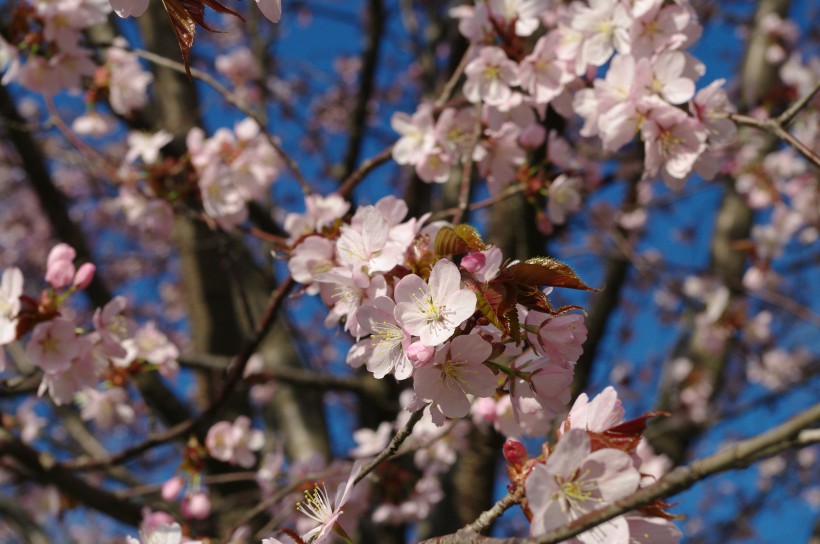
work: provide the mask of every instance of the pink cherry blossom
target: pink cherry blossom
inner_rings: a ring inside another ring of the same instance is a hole
[[[262,431],[252,429],[250,419],[246,416],[239,416],[233,424],[228,421],[219,421],[209,429],[206,439],[206,445],[211,456],[217,459],[247,468],[251,468],[256,462],[254,451],[260,450],[264,445],[265,440]]]
[[[93,323],[99,340],[98,353],[102,358],[121,358],[126,356],[127,350],[122,344],[132,336],[136,328],[134,323],[122,315],[128,304],[127,299],[121,296],[117,296],[107,303],[105,307],[97,309],[93,317]]]
[[[553,224],[558,225],[565,223],[567,218],[568,214],[579,210],[582,204],[582,198],[580,192],[582,186],[583,180],[577,177],[561,174],[552,181],[548,191],[547,210],[549,218]]]
[[[0,346],[10,343],[16,339],[17,315],[20,309],[20,303],[19,298],[23,291],[23,275],[19,268],[9,268],[3,271],[2,278],[0,282]]]
[[[630,53],[629,32],[632,21],[626,8],[622,3],[615,0],[590,0],[588,6],[578,2],[572,4],[571,28],[583,36],[576,60],[576,73],[582,76],[588,65],[601,66],[607,62],[615,50],[623,54]]]
[[[173,137],[168,131],[161,130],[152,134],[135,131],[130,132],[128,138],[128,144],[129,148],[125,158],[126,162],[134,162],[139,157],[144,163],[149,164],[156,162],[159,158],[160,149],[172,141]]]
[[[55,349],[76,352],[72,357],[62,359],[59,364],[50,363],[45,366],[40,365],[44,372],[38,393],[41,397],[46,391],[56,405],[61,405],[71,402],[76,393],[90,387],[96,385],[100,369],[93,355],[93,344],[88,334],[63,341],[59,345],[55,345]],[[34,339],[34,334],[29,344],[29,349]]]
[[[294,249],[288,262],[288,267],[294,280],[307,286],[307,294],[315,294],[319,292],[319,286],[317,282],[317,276],[333,269],[335,264],[334,258],[335,254],[335,243],[328,239],[320,236],[309,236]]]
[[[85,389],[77,396],[82,407],[81,418],[87,421],[94,421],[98,428],[102,430],[110,430],[117,423],[130,423],[134,421],[136,413],[131,404],[131,400],[126,390],[120,387],[113,387],[102,391],[92,388]]]
[[[179,476],[174,476],[168,480],[162,485],[161,494],[162,498],[167,501],[175,501],[179,495],[183,490],[185,486],[185,480]]]
[[[74,280],[74,286],[78,289],[84,289],[88,287],[93,280],[96,270],[96,266],[92,263],[83,263],[77,271]]]
[[[311,492],[305,491],[305,500],[297,503],[297,510],[320,524],[300,537],[315,544],[320,544],[328,541],[334,526],[343,512],[342,508],[350,498],[357,478],[363,465],[361,461],[356,461],[353,466],[347,482],[339,485],[333,502],[331,502],[325,486],[320,489],[317,483]]]
[[[487,130],[489,140],[476,147],[473,158],[479,162],[479,172],[486,177],[491,194],[497,194],[511,181],[515,178],[517,169],[526,161],[526,154],[518,142],[521,131],[520,127],[512,122],[506,122],[497,130]]]
[[[388,297],[382,296],[362,305],[357,313],[357,321],[362,335],[370,335],[370,337],[352,346],[346,360],[351,366],[357,367],[366,362],[367,369],[378,379],[382,379],[388,374],[393,373],[398,380],[406,379],[412,374],[413,366],[406,352],[409,346],[411,339],[410,335],[399,326],[394,316],[396,303]]]
[[[620,450],[605,448],[592,452],[590,439],[586,431],[574,429],[562,436],[544,464],[536,464],[526,479],[526,496],[533,515],[531,526],[531,536],[538,536],[569,523],[582,516],[637,491],[641,477],[628,454]],[[578,540],[585,543],[629,544],[629,525],[623,517],[618,517],[577,536]]]
[[[719,79],[697,92],[691,104],[692,111],[705,127],[709,134],[710,144],[719,145],[725,145],[734,140],[736,129],[734,122],[724,116],[733,110],[723,87],[725,80]]]
[[[679,187],[691,172],[697,159],[706,147],[707,132],[698,121],[689,117],[682,110],[670,106],[654,108],[642,126],[642,134],[645,144],[645,173],[647,177],[654,176],[660,171],[665,181],[672,187]]]
[[[402,256],[398,251],[389,251],[396,248],[387,247],[390,225],[381,212],[373,206],[365,206],[358,209],[350,225],[343,226],[336,247],[338,261],[343,265],[355,271],[361,271],[369,273],[388,272],[398,264]]]
[[[148,101],[147,88],[153,81],[153,76],[150,72],[143,69],[137,56],[133,53],[125,49],[127,42],[119,36],[114,42],[114,46],[108,49],[106,56],[106,66],[110,74],[108,83],[109,99],[112,110],[118,114],[127,115],[144,107]]]
[[[489,34],[493,33],[493,27],[490,21],[488,10],[486,3],[478,3],[474,6],[467,4],[456,6],[450,9],[449,14],[450,16],[459,20],[458,28],[460,33],[469,40],[475,42],[480,42]]]
[[[609,386],[590,401],[587,393],[581,393],[576,400],[566,419],[560,428],[558,432],[566,432],[572,429],[580,429],[598,433],[603,432],[623,422],[624,410],[615,389]]]
[[[532,53],[521,61],[519,74],[521,87],[529,93],[537,104],[547,104],[562,92],[565,84],[574,79],[575,75],[565,61],[559,60],[556,54],[556,46],[561,34],[553,32],[538,39]]]
[[[551,316],[541,312],[534,311],[528,313],[526,318],[527,332],[527,338],[537,353],[558,360],[576,362],[583,352],[582,344],[587,340],[587,330],[583,322],[583,316],[579,314],[573,314],[557,316]]]
[[[354,458],[365,458],[372,457],[380,453],[386,448],[392,437],[393,431],[393,425],[389,422],[383,421],[375,431],[368,428],[362,428],[353,432],[353,438],[357,445],[350,452],[350,456]]]
[[[466,416],[470,409],[468,394],[480,397],[491,396],[497,387],[497,379],[490,369],[484,364],[492,353],[492,346],[478,335],[464,335],[457,337],[437,350],[433,361],[417,369],[414,375],[414,389],[418,397],[432,401],[444,416],[452,418],[460,418]]]
[[[404,113],[395,113],[391,119],[392,129],[402,135],[392,148],[392,155],[395,161],[400,164],[417,164],[433,147],[435,142],[433,134],[434,124],[432,104],[422,104],[412,117]]]
[[[199,490],[191,493],[185,496],[182,501],[180,507],[183,517],[190,519],[204,519],[208,517],[211,511],[211,503],[210,498],[207,492],[203,490]],[[150,540],[148,544],[153,544]]]
[[[565,360],[539,356],[531,350],[527,350],[513,361],[511,366],[515,371],[531,374],[527,380],[520,377],[513,378],[510,385],[510,394],[513,411],[517,421],[521,422],[529,415],[545,412],[555,414],[564,412],[570,400],[570,387],[572,383],[574,372],[572,364]]]
[[[422,343],[427,346],[438,346],[450,337],[458,326],[475,313],[476,295],[468,289],[461,289],[461,275],[456,265],[445,259],[441,259],[433,266],[428,283],[415,274],[406,275],[396,286],[394,295],[396,302],[395,315],[397,322],[412,335],[419,336]]]
[[[493,46],[486,46],[479,49],[477,57],[466,66],[465,71],[467,78],[463,88],[464,96],[473,103],[483,102],[489,105],[500,105],[508,101],[512,93],[511,87],[518,84],[518,67],[516,63],[508,58],[506,54],[501,48]]]
[[[514,28],[516,35],[524,37],[532,35],[540,25],[540,17],[542,13],[548,10],[549,6],[548,0],[489,0],[487,8],[492,19],[496,20],[504,29],[514,22]]]
[[[691,14],[683,5],[667,4],[661,0],[651,0],[638,3],[633,7],[633,14],[634,19],[630,31],[631,53],[640,57],[647,57],[666,49],[676,49],[682,46],[687,39],[685,32],[690,22]]]
[[[304,214],[290,213],[285,218],[284,227],[292,241],[320,230],[324,227],[329,225],[346,214],[351,204],[338,195],[332,194],[325,197],[317,194],[305,196],[305,205],[306,209]]]
[[[687,58],[682,52],[674,51],[666,51],[654,58],[651,63],[652,73],[651,90],[659,95],[670,104],[681,104],[688,101],[694,96],[695,88],[695,82],[686,76]]]
[[[492,247],[484,251],[471,253],[463,257],[461,263],[461,267],[470,272],[481,282],[489,282],[498,275],[503,259],[503,255],[499,247]]]
[[[80,343],[75,330],[75,323],[63,318],[55,318],[55,319],[39,324],[34,328],[26,348],[26,354],[30,361],[45,372],[61,372],[67,370],[71,365],[71,360],[80,353]]]

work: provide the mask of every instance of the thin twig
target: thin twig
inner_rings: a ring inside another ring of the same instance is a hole
[[[470,190],[472,178],[472,173],[474,161],[474,152],[479,140],[481,136],[482,128],[480,109],[480,105],[476,105],[476,119],[467,153],[467,159],[463,167],[460,183],[458,206],[456,211],[453,215],[452,223],[457,225],[461,222],[469,205]]]
[[[294,284],[292,278],[288,277],[272,294],[265,310],[258,324],[253,338],[234,359],[228,370],[228,375],[220,392],[212,402],[198,417],[184,421],[150,437],[141,443],[105,458],[93,459],[82,458],[59,464],[64,468],[75,470],[89,470],[119,464],[163,444],[193,431],[201,424],[208,421],[219,412],[236,386],[242,379],[245,368],[250,358],[256,351],[272,325],[277,314],[287,294]]]
[[[516,490],[508,492],[507,494],[488,510],[484,512],[472,523],[464,527],[461,531],[468,533],[480,533],[488,528],[508,509],[514,505],[519,503],[524,496],[525,490],[523,486],[519,486]]]
[[[437,109],[444,107],[444,106],[450,98],[474,50],[474,44],[471,43],[460,60],[454,72],[443,88],[439,96],[434,104]]]
[[[422,409],[413,413],[408,421],[403,428],[399,430],[390,442],[385,450],[375,457],[369,464],[362,468],[361,472],[354,481],[354,485],[358,483],[363,479],[371,472],[382,462],[395,454],[403,442],[410,436],[415,425],[421,418],[424,410]]]
[[[349,198],[353,190],[370,172],[388,161],[392,156],[392,152],[393,146],[391,145],[376,155],[366,160],[351,174],[343,181],[336,193],[341,197]]]
[[[504,190],[495,195],[468,205],[466,210],[473,211],[487,207],[507,199],[524,191],[524,185],[516,184],[508,187]],[[453,207],[435,213],[430,217],[429,221],[433,221],[449,217],[453,217],[458,211],[459,207]]]
[[[479,542],[486,544],[552,544],[564,541],[616,517],[661,499],[665,499],[692,487],[696,483],[710,476],[733,469],[745,468],[755,462],[792,448],[801,448],[820,442],[820,433],[814,426],[820,423],[820,402],[769,431],[726,448],[711,456],[695,461],[689,465],[676,468],[655,483],[639,490],[635,493],[610,505],[585,515],[565,526],[540,536],[526,539],[509,538],[501,539],[482,537],[472,532],[457,533],[425,541],[421,544],[461,544]]]
[[[818,80],[813,89],[799,99],[782,113],[777,119],[777,121],[783,128],[787,127],[798,114],[814,97],[820,90],[820,80]]]
[[[769,132],[785,142],[799,153],[816,167],[820,169],[820,157],[799,140],[792,135],[779,123],[777,119],[760,119],[740,114],[730,113],[727,117],[738,124],[752,127]]]
[[[224,98],[227,102],[252,119],[259,125],[266,140],[277,152],[296,178],[304,194],[309,196],[313,191],[295,160],[287,154],[278,141],[269,133],[266,121],[255,112],[240,98],[233,93],[208,73],[191,67],[190,72],[191,77],[198,79],[209,86]],[[186,73],[185,66],[181,63],[139,48],[130,48],[129,50],[139,57],[143,58],[153,63],[181,73]]]

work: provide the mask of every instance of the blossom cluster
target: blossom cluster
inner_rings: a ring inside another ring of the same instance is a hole
[[[247,201],[262,200],[281,169],[281,159],[256,122],[248,118],[237,124],[233,131],[223,128],[216,131],[210,138],[206,138],[204,131],[198,128],[192,129],[187,138],[187,144],[193,166],[197,173],[197,181],[205,213],[216,220],[224,228],[229,229],[245,220],[247,216]]]
[[[645,439],[641,437],[648,415],[631,421],[624,421],[624,412],[615,390],[610,386],[590,401],[585,393],[579,396],[566,418],[557,430],[558,442],[536,459],[528,459],[520,443],[508,441],[504,452],[510,464],[508,471],[514,484],[524,482],[526,497],[525,509],[531,522],[531,536],[538,536],[568,524],[588,513],[604,507],[632,494],[641,488],[656,482],[671,465],[669,459],[654,454]],[[572,541],[585,543],[600,542],[627,544],[633,542],[676,543],[683,536],[664,509],[667,505],[660,501],[614,518],[579,535]]]
[[[446,106],[439,111],[430,104],[422,104],[412,116],[400,112],[393,116],[392,126],[401,135],[392,152],[397,163],[411,165],[423,181],[445,183],[456,165],[476,161],[491,193],[497,193],[526,170],[528,179],[540,167],[545,143],[549,162],[565,171],[552,172],[545,192],[549,200],[549,219],[555,224],[564,223],[567,213],[579,209],[582,179],[550,147],[545,128],[548,109],[571,122],[577,114],[584,120],[581,136],[599,137],[606,152],[615,152],[639,135],[645,150],[644,178],[662,177],[671,186],[680,187],[693,170],[711,178],[719,168],[714,152],[734,138],[734,124],[724,116],[730,107],[720,79],[695,94],[695,83],[704,72],[704,65],[684,50],[698,39],[701,29],[688,2],[668,3],[659,0],[631,3],[614,0],[576,1],[563,8],[545,0],[481,0],[451,9],[451,14],[459,20],[459,29],[474,47],[465,68],[464,98],[475,106]]]
[[[510,434],[542,434],[549,426],[550,414],[561,413],[569,399],[569,387],[586,333],[582,316],[552,309],[545,294],[536,287],[564,277],[571,280],[560,284],[589,290],[567,266],[551,260],[532,260],[525,263],[503,263],[500,249],[483,244],[475,231],[465,225],[456,227],[440,222],[423,225],[423,219],[404,221],[408,206],[396,197],[386,197],[371,206],[362,206],[345,222],[338,217],[348,209],[338,197],[309,196],[308,213],[287,218],[295,239],[288,264],[294,279],[305,285],[308,292],[319,293],[329,309],[326,325],[344,322],[344,328],[359,340],[349,350],[346,362],[354,367],[364,367],[378,379],[392,374],[399,381],[413,378],[414,410],[428,406],[434,422],[441,426],[446,418],[464,418],[470,411],[472,398],[507,399],[517,429]],[[322,229],[305,235],[310,226]]]
[[[175,375],[177,368],[178,349],[151,322],[139,327],[124,314],[128,304],[124,297],[118,296],[94,312],[91,329],[84,329],[62,308],[69,297],[87,287],[93,279],[95,268],[90,262],[75,268],[76,251],[68,244],[58,244],[49,252],[45,279],[50,287],[43,291],[38,300],[23,294],[23,276],[19,268],[4,270],[0,290],[0,346],[28,337],[25,349],[26,360],[42,373],[38,395],[47,393],[56,405],[69,403],[76,398],[83,407],[82,418],[95,421],[103,429],[110,428],[115,421],[131,422],[134,418],[134,411],[129,405],[131,401],[117,376],[140,370],[133,363],[152,365],[166,375]],[[102,380],[104,388],[96,389]]]

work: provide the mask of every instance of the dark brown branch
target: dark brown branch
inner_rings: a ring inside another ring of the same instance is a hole
[[[368,174],[379,166],[389,161],[392,156],[392,145],[391,145],[376,155],[365,161],[352,173],[343,181],[336,193],[341,196],[346,198],[350,198],[352,191]]]
[[[8,456],[18,463],[31,478],[43,484],[50,484],[55,486],[65,495],[74,499],[88,507],[92,508],[109,516],[121,522],[134,526],[138,525],[142,518],[141,505],[118,497],[110,492],[92,485],[58,464],[53,463],[46,454],[42,454],[29,446],[14,438],[5,435],[0,441],[0,457]]]
[[[383,38],[386,21],[386,15],[382,0],[370,0],[365,8],[367,23],[367,41],[362,56],[362,71],[356,101],[349,124],[349,135],[347,149],[343,160],[340,178],[344,180],[353,172],[358,161],[367,127],[367,120],[370,102],[374,94],[376,86],[375,82],[379,59],[380,45]]]

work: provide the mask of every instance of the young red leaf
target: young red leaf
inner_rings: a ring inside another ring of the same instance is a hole
[[[532,285],[562,287],[588,291],[601,291],[585,284],[574,271],[571,267],[556,260],[546,257],[539,257],[516,263],[508,267],[505,271],[517,283]]]
[[[440,229],[437,234],[434,243],[434,250],[436,255],[443,256],[453,255],[466,253],[469,248],[467,244],[456,232],[453,228],[446,226]]]
[[[205,5],[220,13],[230,14],[244,20],[240,14],[223,5],[216,0],[162,0],[178,42],[185,67],[189,77],[191,76],[189,61],[190,51],[193,44],[197,25],[215,33],[216,30],[208,26],[204,19]]]

